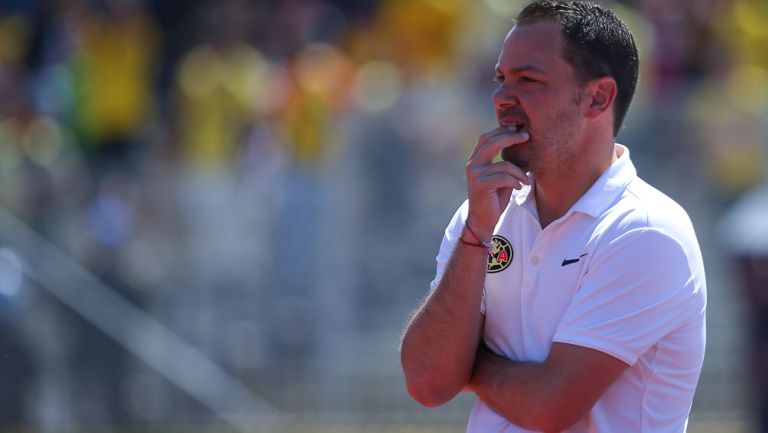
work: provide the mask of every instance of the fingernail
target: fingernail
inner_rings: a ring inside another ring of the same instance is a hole
[[[506,127],[509,131],[516,132],[517,130],[517,126],[515,125],[507,125]]]
[[[520,136],[526,140],[530,139],[529,138],[529,134],[526,132],[522,132]]]

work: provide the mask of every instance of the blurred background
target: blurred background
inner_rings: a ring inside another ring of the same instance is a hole
[[[463,165],[478,135],[497,125],[490,101],[496,58],[512,18],[525,2],[512,0],[99,0],[1,0],[0,5],[0,425],[7,431],[392,431],[462,432],[473,399],[465,394],[439,409],[426,409],[408,399],[397,351],[401,329],[429,287],[443,230],[465,195]],[[768,2],[764,0],[627,0],[607,3],[630,25],[641,51],[641,84],[619,140],[629,146],[640,175],[686,206],[698,231],[707,268],[709,295],[707,355],[691,418],[690,432],[768,432],[768,187]]]

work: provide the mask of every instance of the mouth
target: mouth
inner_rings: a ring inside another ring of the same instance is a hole
[[[526,125],[522,122],[520,122],[514,121],[510,122],[504,121],[500,121],[500,126],[510,127],[514,127],[516,132],[517,131],[523,131]]]

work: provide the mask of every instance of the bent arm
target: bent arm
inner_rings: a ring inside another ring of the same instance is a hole
[[[445,272],[435,289],[418,310],[406,328],[401,345],[401,361],[410,395],[419,402],[430,407],[438,406],[450,400],[464,388],[470,378],[475,360],[475,356],[482,333],[484,317],[481,313],[481,303],[487,263],[487,254],[484,249],[457,243],[446,266]]]
[[[543,363],[517,363],[494,354],[484,347],[478,351],[475,367],[469,387],[478,397],[511,422],[524,428],[546,432],[559,432],[571,426],[584,417],[615,380],[629,367],[626,363],[605,353],[585,347],[562,343],[553,343],[549,356]]]
[[[430,407],[442,404],[450,400],[465,387],[471,375],[483,327],[483,317],[480,310],[488,260],[487,252],[484,248],[457,242],[453,248],[440,281],[406,328],[401,347],[401,359],[409,392],[414,399]],[[481,135],[466,165],[468,192],[466,223],[462,222],[461,240],[464,235],[478,243],[489,242],[495,226],[510,200],[512,190],[531,182],[524,170],[506,161],[492,162],[502,149],[529,140],[528,132],[518,132],[515,127],[503,126]],[[477,230],[478,235],[467,229],[470,224]],[[459,213],[454,216],[454,223],[460,222]]]

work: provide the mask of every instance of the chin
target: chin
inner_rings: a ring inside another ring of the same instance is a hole
[[[516,145],[514,146],[508,147],[502,150],[501,155],[502,159],[515,165],[527,172],[530,171],[530,166],[528,162],[528,158],[521,154],[520,149],[515,148],[522,145]]]

